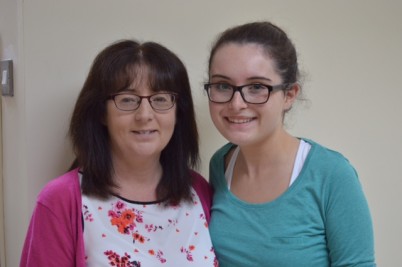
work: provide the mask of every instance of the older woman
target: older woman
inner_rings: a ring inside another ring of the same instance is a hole
[[[190,169],[198,164],[198,136],[189,81],[185,67],[177,56],[161,45],[151,42],[141,44],[130,40],[123,40],[106,47],[95,59],[75,106],[69,130],[76,156],[72,169],[67,173],[49,183],[40,194],[31,221],[22,255],[21,266],[154,266],[162,263],[166,266],[187,266],[191,261],[191,266],[213,266],[217,265],[208,230],[210,199],[210,189],[204,178]]]

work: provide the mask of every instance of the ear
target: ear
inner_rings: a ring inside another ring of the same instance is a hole
[[[292,107],[293,104],[297,98],[298,94],[299,96],[300,89],[300,85],[297,83],[293,83],[290,88],[284,91],[285,97],[285,111],[289,111]]]

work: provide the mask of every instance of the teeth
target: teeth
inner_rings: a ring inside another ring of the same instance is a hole
[[[242,124],[243,123],[247,123],[253,120],[251,119],[234,119],[228,118],[228,120],[232,123]]]
[[[135,131],[136,133],[143,134],[149,134],[153,132],[152,130],[144,130],[142,131]]]

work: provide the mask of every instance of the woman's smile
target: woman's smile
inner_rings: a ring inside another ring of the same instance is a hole
[[[147,135],[157,132],[156,130],[138,130],[136,131],[132,131],[136,134],[143,135]]]
[[[247,118],[231,117],[226,117],[226,120],[230,122],[230,123],[239,124],[243,124],[248,123],[256,119],[252,117],[253,118]]]

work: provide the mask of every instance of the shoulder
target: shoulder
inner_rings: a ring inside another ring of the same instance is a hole
[[[305,163],[308,167],[309,172],[313,172],[326,181],[330,183],[337,183],[342,184],[346,182],[349,183],[358,183],[358,176],[357,172],[354,167],[350,162],[344,155],[337,151],[330,149],[315,142],[307,139],[302,139],[311,145],[311,149]]]
[[[210,190],[210,186],[206,179],[200,174],[197,172],[193,170],[190,171],[193,181],[193,187],[199,195],[209,194]]]
[[[210,168],[211,170],[220,169],[224,168],[225,163],[225,159],[228,154],[236,145],[235,145],[231,143],[227,143],[216,151],[211,158],[210,163]]]
[[[311,158],[316,164],[320,163],[327,166],[335,166],[339,167],[343,166],[348,168],[352,168],[352,166],[348,159],[342,154],[339,152],[332,149],[328,148],[313,141],[308,139],[302,139],[311,145]]]
[[[47,183],[40,193],[37,199],[38,202],[45,205],[56,205],[60,203],[64,203],[71,199],[80,194],[80,190],[78,174],[78,168],[68,172],[54,179]]]
[[[212,161],[216,160],[220,160],[225,157],[225,156],[235,145],[231,143],[227,143],[217,150],[213,155],[211,159]]]
[[[216,151],[211,158],[209,165],[209,180],[213,188],[217,189],[216,188],[221,186],[225,187],[226,182],[224,176],[226,160],[227,155],[231,152],[230,151],[237,146],[231,143],[227,143]]]

